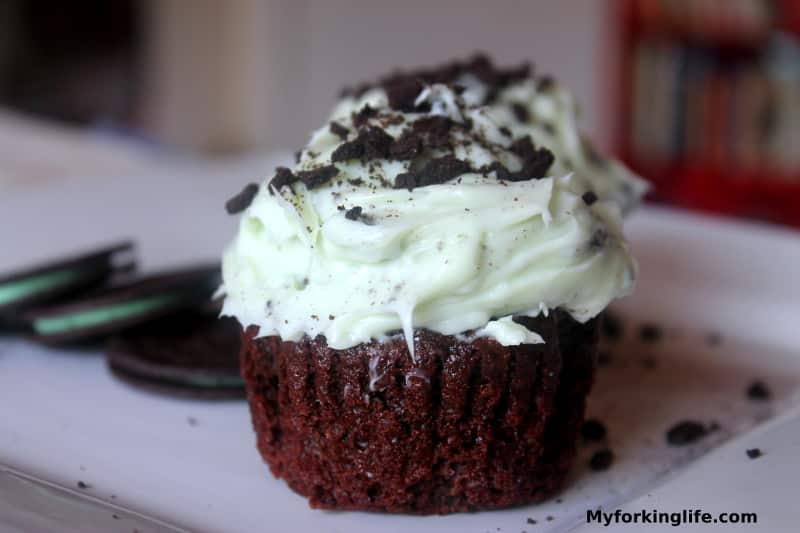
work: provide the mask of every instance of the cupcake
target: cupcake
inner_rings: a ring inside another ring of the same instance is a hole
[[[542,84],[523,69],[501,70],[488,65],[471,89],[462,82],[469,69],[449,67],[403,76],[352,92],[343,99],[326,125],[314,133],[293,168],[280,168],[262,185],[251,184],[227,204],[230,212],[241,213],[239,231],[223,256],[224,315],[235,317],[242,326],[241,364],[259,451],[272,472],[317,508],[414,513],[446,513],[505,507],[543,500],[561,488],[573,458],[578,431],[593,378],[598,314],[613,300],[631,292],[637,270],[621,232],[618,186],[594,189],[592,173],[572,171],[562,159],[572,148],[550,149],[521,125],[515,129],[497,119],[496,97],[518,84]],[[560,139],[566,121],[551,123]],[[474,97],[478,86],[486,95]]]

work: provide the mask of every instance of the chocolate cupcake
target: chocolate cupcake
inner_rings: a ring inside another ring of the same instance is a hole
[[[249,186],[227,204],[230,212],[242,212],[239,231],[223,258],[224,314],[235,317],[243,327],[241,362],[259,450],[272,471],[317,508],[417,513],[448,513],[519,505],[547,498],[561,487],[572,461],[587,394],[593,381],[597,315],[614,299],[632,291],[636,269],[620,230],[618,197],[599,193],[587,199],[593,183],[575,172],[564,175],[552,150],[521,130],[518,135],[494,119],[491,106],[468,95],[470,90],[498,94],[530,79],[522,69],[476,73],[451,66],[439,73],[413,79],[397,75],[391,84],[363,88],[345,97],[326,126],[315,132],[293,169],[279,168],[266,184]]]

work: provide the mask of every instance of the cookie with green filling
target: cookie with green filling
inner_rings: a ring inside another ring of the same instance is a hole
[[[59,302],[100,286],[115,275],[130,272],[135,268],[134,245],[128,240],[78,255],[40,265],[30,267],[20,271],[0,276],[0,322],[18,322],[20,313],[33,308]]]
[[[29,312],[24,316],[33,339],[50,344],[62,344],[99,338],[122,331],[183,309],[197,308],[208,302],[220,282],[220,270],[217,264],[187,269],[176,270],[142,277],[129,282],[99,290],[67,303]]]
[[[244,384],[239,371],[240,329],[235,320],[230,318],[217,318],[217,314],[198,311],[185,311],[168,316],[133,329],[109,340],[106,352],[109,369],[118,378],[133,386],[153,392],[169,395],[210,399],[232,399],[245,397]]]

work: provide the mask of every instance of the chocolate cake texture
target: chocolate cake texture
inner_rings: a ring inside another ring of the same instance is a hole
[[[593,381],[596,321],[580,324],[559,312],[547,318],[522,318],[544,338],[546,343],[504,346],[490,338],[461,338],[418,329],[414,334],[415,358],[411,358],[402,334],[338,351],[328,347],[323,336],[288,343],[275,336],[259,337],[256,326],[243,331],[241,365],[260,453],[274,475],[285,480],[294,491],[308,498],[313,508],[432,514],[499,508],[541,501],[559,490],[574,459],[577,436],[582,423],[586,396]]]

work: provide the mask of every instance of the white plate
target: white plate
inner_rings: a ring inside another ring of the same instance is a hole
[[[637,295],[614,306],[627,325],[625,340],[613,348],[613,365],[600,369],[588,411],[606,422],[617,459],[609,471],[594,474],[585,465],[595,448],[583,446],[569,484],[559,498],[540,505],[501,511],[440,517],[420,517],[313,511],[281,482],[272,478],[256,452],[246,404],[165,399],[129,388],[111,377],[99,352],[47,349],[14,337],[0,337],[0,466],[0,529],[15,531],[170,531],[403,531],[562,531],[584,526],[587,508],[689,510],[758,512],[760,530],[796,530],[797,508],[789,499],[797,491],[800,473],[800,419],[795,392],[800,388],[800,274],[800,238],[791,232],[726,222],[663,209],[645,208],[627,224],[642,267]],[[72,181],[12,192],[0,199],[0,239],[6,252],[0,259],[0,271],[119,237],[136,237],[146,269],[216,257],[235,229],[235,218],[225,216],[221,204],[247,181],[265,176],[275,162],[260,159],[236,164],[171,168],[156,175]],[[671,425],[686,418],[718,422],[721,428],[692,447],[667,447],[663,434]],[[773,402],[748,402],[743,391],[754,378],[763,379],[773,391]],[[636,328],[645,321],[662,325],[665,339],[652,345],[639,341]],[[745,457],[745,449],[756,445],[767,454],[753,461]],[[710,332],[722,335],[719,347],[706,342]]]

